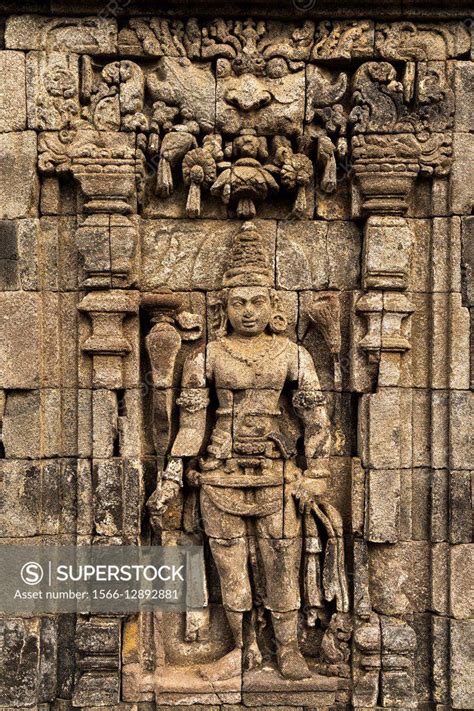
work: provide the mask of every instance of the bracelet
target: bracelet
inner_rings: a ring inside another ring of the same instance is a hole
[[[176,401],[181,408],[192,414],[196,413],[207,408],[209,401],[208,391],[207,388],[192,388],[188,389],[183,389]]]
[[[171,459],[168,463],[166,468],[163,473],[162,477],[162,481],[172,481],[176,483],[181,487],[183,486],[183,464],[181,459]]]
[[[313,388],[311,389],[303,389],[295,391],[292,398],[292,403],[296,410],[311,410],[318,406],[325,404],[325,398],[322,392],[319,390]]]

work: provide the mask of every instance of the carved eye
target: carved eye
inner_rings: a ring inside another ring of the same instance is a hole
[[[231,73],[231,64],[229,60],[224,58],[218,58],[216,65],[216,74],[218,78],[223,78],[228,77]]]
[[[266,72],[268,77],[275,78],[279,78],[285,76],[289,73],[289,68],[286,60],[282,57],[274,57],[268,61],[267,66]]]

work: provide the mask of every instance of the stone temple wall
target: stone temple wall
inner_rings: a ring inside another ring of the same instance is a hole
[[[146,709],[183,705],[204,709],[474,709],[472,654],[472,429],[473,184],[474,180],[472,20],[462,2],[286,3],[219,3],[77,2],[0,2],[4,26],[0,65],[0,309],[1,533],[3,544],[160,545],[191,543],[205,546],[208,605],[204,609],[172,614],[2,616],[1,709]]]

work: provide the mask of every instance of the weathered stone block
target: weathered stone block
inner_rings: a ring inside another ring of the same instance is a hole
[[[431,419],[431,412],[432,401],[428,390],[414,389],[412,391],[412,413],[411,411],[413,436],[412,449],[412,463],[414,467],[429,467],[434,455],[434,449],[433,445],[435,442],[434,430],[435,431],[434,418]],[[442,444],[440,439],[436,444],[436,448],[441,448]]]
[[[0,174],[0,219],[10,219],[33,216],[37,214],[39,195],[38,181],[36,168],[37,152],[36,134],[32,131],[0,134],[0,154],[2,158],[2,170]]]
[[[408,286],[409,267],[411,260],[413,237],[409,222],[403,218],[387,216],[378,217],[370,216],[366,223],[364,233],[363,269],[364,289],[375,288],[402,289]]]
[[[433,614],[432,619],[433,659],[432,667],[433,671],[433,686],[432,691],[433,699],[439,704],[448,704],[449,698],[449,619],[445,617],[440,617]]]
[[[430,277],[430,282],[427,290],[437,292],[460,291],[460,279],[459,266],[461,243],[460,217],[454,216],[450,218],[433,218],[431,230],[431,252],[429,256],[428,269],[427,273]],[[422,244],[419,249],[422,250]]]
[[[49,617],[27,619],[3,619],[0,624],[4,646],[5,660],[3,666],[0,684],[0,696],[2,703],[11,708],[29,707],[49,701],[56,694],[57,631],[57,622]]]
[[[473,538],[473,516],[471,490],[471,479],[472,473],[469,471],[453,471],[450,473],[449,486],[450,526],[450,541],[455,544],[460,543],[470,543]]]
[[[75,643],[78,651],[84,654],[91,655],[117,655],[120,647],[120,623],[118,620],[108,619],[94,618],[89,621],[81,620],[76,627]]]
[[[429,605],[430,589],[430,574],[427,542],[404,542],[393,545],[369,545],[369,568],[371,597],[374,610],[382,614],[393,615],[399,615],[426,611]]]
[[[40,486],[40,465],[34,462],[14,461],[3,460],[0,465],[1,469],[2,489],[3,495],[1,519],[1,534],[2,538],[11,536],[17,538],[37,535],[39,531],[39,522],[41,503],[37,494]]]
[[[431,445],[431,463],[434,468],[439,469],[443,469],[449,467],[449,432],[448,428],[449,410],[448,391],[431,391],[431,431],[430,435]],[[422,433],[426,432],[427,428],[426,424],[423,424]]]
[[[396,618],[389,618],[381,616],[382,648],[381,696],[383,706],[398,708],[417,708],[414,690],[414,658],[417,647],[417,641],[415,631],[407,622]]]
[[[449,544],[445,543],[437,543],[432,546],[431,553],[431,609],[438,615],[449,615],[449,609],[448,591],[446,588],[446,581],[449,577],[449,557],[450,555]]]
[[[26,128],[26,90],[25,67],[25,57],[23,53],[12,51],[0,51],[0,75],[3,83],[2,90],[0,94],[0,132],[15,131],[19,131]]]
[[[472,186],[474,183],[474,135],[466,133],[455,133],[453,137],[453,148],[454,160],[451,172],[450,186],[451,202],[451,209],[453,214],[467,215],[471,214],[474,200],[474,194]]]
[[[365,525],[364,536],[367,541],[380,543],[397,541],[399,536],[400,514],[400,470],[379,470],[369,469],[367,481],[367,495]]]
[[[106,460],[94,459],[93,464],[92,482],[93,490],[92,494],[94,530],[96,535],[111,538],[117,535],[124,543],[137,544],[139,536],[139,524],[144,497],[143,490],[143,476],[141,463],[137,460],[119,459],[112,459]]]
[[[2,472],[2,489],[4,493],[1,533],[2,538],[8,537],[23,538],[40,535],[49,536],[58,536],[62,534],[73,534],[76,530],[77,507],[76,502],[76,464],[73,460],[59,459],[40,462],[19,460],[3,460],[1,468]]]
[[[21,284],[21,288],[25,291],[36,291],[39,287],[39,272],[40,268],[39,259],[39,219],[23,219],[16,222],[18,238],[19,264],[18,267]]]
[[[450,547],[450,614],[456,618],[463,619],[474,617],[474,605],[472,593],[474,585],[474,544],[463,544]]]
[[[44,217],[39,220],[38,242],[39,270],[39,284],[41,289],[51,291],[69,291],[77,289],[79,269],[77,249],[74,243],[74,232],[76,225],[76,219],[67,217]]]
[[[76,18],[70,17],[63,23],[59,19],[35,15],[20,15],[8,17],[5,36],[6,47],[10,49],[43,50],[91,54],[111,54],[116,48],[117,32],[116,22],[113,18],[97,16]]]
[[[455,81],[455,98],[456,102],[455,119],[455,130],[461,132],[467,132],[474,131],[474,71],[472,62],[466,61],[458,61],[454,63]]]
[[[434,542],[448,541],[448,503],[449,499],[448,478],[448,471],[442,470],[432,470],[431,485],[430,512],[431,524],[431,540]]]
[[[371,395],[363,395],[360,400],[359,413],[359,438],[361,450],[361,457],[363,466],[375,469],[396,469],[400,467],[401,461],[401,441],[402,433],[400,392],[394,388],[383,388],[378,393]],[[407,427],[412,423],[403,422]]]
[[[4,388],[33,388],[39,384],[40,374],[40,337],[38,313],[40,306],[40,300],[38,294],[14,292],[0,294],[2,329],[2,342],[0,350],[0,385]]]
[[[412,238],[412,246],[410,259],[407,266],[408,272],[408,277],[407,284],[410,292],[429,292],[432,290],[431,277],[433,270],[431,260],[435,256],[431,254],[432,226],[429,220],[423,219],[406,219],[405,236],[405,241],[408,237],[409,232]]]
[[[451,418],[450,437],[450,455],[451,468],[456,469],[470,470],[474,469],[474,448],[473,444],[474,422],[474,392],[468,391],[452,391],[450,401],[450,414]]]
[[[93,451],[94,456],[98,458],[106,458],[111,457],[118,453],[115,448],[118,435],[118,405],[116,392],[103,389],[93,390],[92,397]]]
[[[276,265],[277,275],[277,284],[279,288],[294,290],[309,289],[323,289],[329,287],[329,261],[327,249],[328,226],[325,222],[311,222],[305,223],[282,223],[278,224],[277,241],[277,261]]]
[[[122,471],[121,462],[116,460],[97,460],[93,466],[94,496],[94,516],[95,530],[97,535],[110,536],[120,535],[122,528],[123,497],[122,484]]]
[[[463,279],[463,294],[469,306],[474,306],[474,216],[462,218],[462,257]]]
[[[429,540],[430,536],[430,489],[432,473],[431,470],[422,468],[414,468],[411,473],[411,527],[413,540]]]
[[[431,354],[428,344],[431,337],[431,295],[424,293],[417,293],[409,292],[408,297],[414,309],[413,313],[410,318],[411,348],[404,356],[402,360],[402,383],[409,382],[416,388],[428,388],[430,384],[431,366]]]
[[[328,223],[327,240],[328,264],[328,280],[330,289],[351,290],[360,287],[360,267],[362,244],[362,237],[359,229],[353,223],[340,221],[332,221]]]
[[[223,275],[233,236],[239,231],[241,224],[233,222],[221,222],[202,220],[196,221],[148,220],[142,223],[141,272],[140,285],[143,290],[155,290],[164,286],[175,290],[187,291],[195,288],[212,290],[221,288]],[[274,266],[276,224],[269,220],[261,221],[257,220],[255,224],[262,234],[270,260],[270,264]]]
[[[4,220],[0,220],[0,288],[5,291],[19,289],[18,258],[18,246],[17,225],[14,221]]]
[[[450,676],[451,702],[454,709],[468,709],[474,707],[474,690],[473,686],[474,672],[474,651],[473,647],[474,633],[474,620],[451,620],[450,627],[451,654],[450,667]]]

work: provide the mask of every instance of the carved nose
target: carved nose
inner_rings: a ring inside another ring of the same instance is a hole
[[[230,90],[226,95],[226,102],[236,107],[245,112],[255,111],[268,105],[271,101],[271,94],[265,90],[259,90],[255,91],[254,87],[240,90]]]

